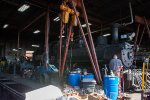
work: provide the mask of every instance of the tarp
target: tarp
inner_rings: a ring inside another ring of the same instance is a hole
[[[42,88],[39,88],[39,89],[28,92],[24,95],[26,95],[26,99],[24,100],[55,100],[60,97],[63,96],[63,95],[60,89],[59,88],[52,85],[47,86]]]

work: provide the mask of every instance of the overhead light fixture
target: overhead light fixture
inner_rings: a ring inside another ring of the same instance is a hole
[[[8,26],[8,24],[6,24],[2,27],[5,28],[9,27]]]
[[[19,12],[23,12],[27,10],[30,6],[28,4],[24,4],[19,8],[18,9]]]
[[[61,18],[58,17],[54,18],[54,21],[59,21],[60,19]]]
[[[66,36],[62,35],[62,39],[63,38]],[[60,36],[59,37],[60,39]]]
[[[105,34],[102,36],[106,36],[105,37],[110,35],[112,34]]]
[[[83,24],[82,26],[83,28],[86,27],[86,24]],[[89,23],[88,23],[89,26],[93,24]]]
[[[25,52],[29,54],[34,53],[34,51],[29,51],[31,50]]]
[[[41,46],[37,45],[32,45],[32,47],[36,47],[39,48]]]
[[[40,30],[36,30],[32,33],[36,34],[40,32]]]
[[[12,51],[19,51],[16,49],[12,49]]]

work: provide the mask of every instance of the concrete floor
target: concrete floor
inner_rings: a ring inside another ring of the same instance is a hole
[[[17,82],[25,85],[33,88],[34,89],[36,89],[46,86],[51,84],[42,84],[36,81],[34,81],[30,79],[25,79],[19,76],[15,76],[8,74],[0,73],[0,76],[4,76]],[[141,100],[141,94],[139,93],[125,93],[131,97],[131,100]]]
[[[141,100],[141,93],[127,93],[131,98],[131,100]]]
[[[9,79],[16,81],[15,82],[23,84],[33,88],[33,89],[37,89],[41,87],[45,86],[45,84],[41,84],[35,81],[29,80],[30,79],[25,79],[17,75],[15,75],[15,76],[11,74],[1,73],[0,74],[1,77],[5,77]]]

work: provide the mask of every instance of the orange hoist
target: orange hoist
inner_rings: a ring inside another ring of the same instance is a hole
[[[60,10],[62,11],[61,16],[62,22],[66,24],[67,23],[69,22],[69,16],[71,13],[72,21],[73,26],[77,26],[77,19],[73,10],[74,9],[69,8],[64,2],[61,6],[60,4]],[[79,12],[77,12],[78,17],[79,16]]]
[[[78,17],[79,16],[79,12],[77,12],[75,13],[73,9],[72,9],[67,5],[65,1],[60,5],[61,15],[60,17],[61,21],[61,25],[60,38],[60,42],[59,57],[60,55],[59,60],[59,73],[60,71],[59,75],[63,76],[64,69],[65,65],[68,52],[68,48],[70,41],[73,41],[74,32],[73,34],[72,29],[73,26],[77,26],[77,22],[76,13]],[[61,50],[62,46],[62,33],[63,35],[62,31],[64,30],[65,24],[69,23],[70,16],[71,14],[71,18],[70,25],[68,31],[66,42],[65,48],[64,52],[63,59],[62,58],[62,48]],[[60,60],[62,59],[62,61]]]

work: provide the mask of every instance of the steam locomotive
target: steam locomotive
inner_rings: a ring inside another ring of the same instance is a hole
[[[100,65],[109,64],[109,62],[112,58],[114,54],[117,54],[119,58],[122,62],[125,68],[128,68],[132,66],[134,59],[133,45],[131,41],[135,35],[135,33],[131,33],[119,34],[118,27],[119,26],[115,25],[114,26],[112,30],[112,43],[110,44],[107,43],[107,37],[101,36],[98,37],[97,40],[95,48],[98,60],[98,61]],[[73,64],[77,63],[78,66],[91,66],[90,59],[88,56],[87,50],[86,49],[84,45],[84,42],[82,38],[80,38],[76,41],[75,41],[70,45],[68,54],[67,61],[66,65],[71,67]],[[57,60],[59,58],[58,53],[59,41],[56,42],[50,45],[51,59],[51,57],[56,59],[54,60]],[[65,40],[64,43],[63,47],[65,47]],[[125,41],[120,42],[118,41],[123,40]],[[57,62],[59,61],[54,61]]]

